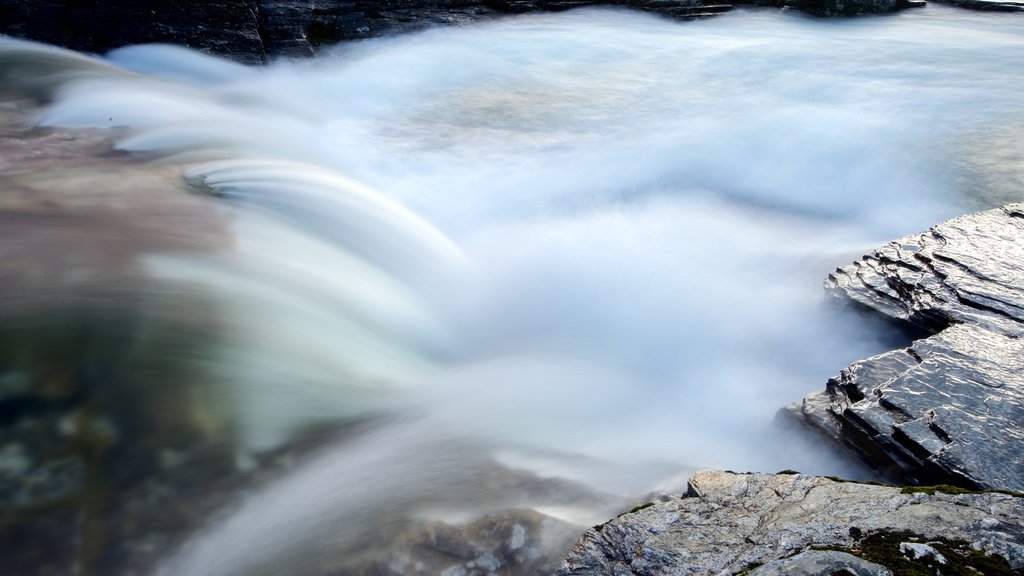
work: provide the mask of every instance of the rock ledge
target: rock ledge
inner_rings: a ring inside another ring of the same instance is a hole
[[[691,478],[686,494],[661,494],[651,506],[621,516],[587,532],[573,548],[557,575],[669,575],[743,574],[765,576],[772,574],[830,574],[843,569],[855,574],[891,574],[890,568],[868,560],[864,544],[877,534],[891,538],[898,550],[902,546],[905,561],[937,562],[923,552],[957,549],[960,555],[975,549],[980,560],[1000,564],[1008,574],[1024,574],[1024,498],[998,493],[950,494],[905,493],[898,487],[853,483],[802,475],[735,474],[726,472],[700,471]]]

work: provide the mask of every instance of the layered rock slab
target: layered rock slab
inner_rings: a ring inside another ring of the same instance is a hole
[[[856,453],[890,479],[919,484],[950,483],[974,488],[1024,490],[1024,377],[1024,341],[975,326],[957,325],[908,347],[857,362],[829,381],[826,390],[812,394],[790,410]]]
[[[576,544],[558,572],[560,576],[621,574],[658,575],[734,574],[760,566],[747,574],[805,573],[828,574],[842,570],[857,574],[885,574],[888,568],[856,557],[861,543],[876,534],[891,533],[906,539],[907,558],[934,539],[966,542],[971,548],[1003,557],[1016,574],[1024,568],[1024,498],[1001,493],[949,494],[904,493],[901,488],[834,481],[826,478],[797,475],[740,474],[703,471],[692,476],[686,494],[664,494],[649,506],[623,515],[587,532]],[[820,548],[833,548],[834,554],[822,554]]]
[[[928,231],[891,242],[850,265],[836,270],[825,282],[829,293],[925,331],[942,332],[913,343],[910,347],[859,361],[828,382],[827,387],[785,410],[848,448],[890,479],[906,483],[948,483],[974,488],[1024,490],[1024,341],[1020,340],[1024,325],[1024,205],[1018,204],[960,217],[935,226]]]
[[[1011,204],[1001,208],[958,217],[933,227],[926,232],[905,237],[889,243],[854,263],[836,270],[826,279],[825,290],[837,298],[850,300],[891,318],[905,321],[929,331],[937,331],[952,323],[968,323],[1011,336],[1024,334],[1024,204]]]

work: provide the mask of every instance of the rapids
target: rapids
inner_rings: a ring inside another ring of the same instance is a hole
[[[846,364],[889,347],[884,330],[827,303],[820,290],[824,275],[876,245],[967,211],[1021,200],[1024,193],[1024,18],[931,7],[883,17],[817,20],[775,11],[739,11],[708,20],[680,23],[626,11],[596,10],[524,16],[338,46],[310,61],[283,61],[253,69],[173,46],[134,46],[92,58],[11,40],[0,41],[4,83],[51,98],[34,120],[45,127],[116,128],[118,148],[185,169],[188,181],[215,194],[209,207],[228,215],[230,242],[199,253],[141,253],[138,258],[152,286],[172,286],[215,304],[215,343],[197,359],[216,391],[208,397],[243,453],[273,449],[315,422],[346,420],[361,425],[167,558],[159,574],[255,574],[283,557],[293,561],[313,535],[331,531],[340,547],[361,545],[367,535],[415,515],[452,514],[468,517],[504,506],[538,506],[581,523],[600,521],[609,510],[570,510],[559,503],[476,496],[472,471],[491,461],[546,477],[566,478],[624,499],[677,482],[698,467],[863,475],[822,448],[771,426],[776,409],[817,388]]]

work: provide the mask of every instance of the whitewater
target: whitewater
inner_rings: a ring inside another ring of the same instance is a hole
[[[278,561],[293,562],[325,530],[339,547],[363,548],[366,535],[417,516],[466,519],[506,507],[533,507],[587,526],[614,510],[477,495],[474,472],[492,465],[573,481],[622,503],[654,489],[676,489],[694,469],[782,470],[864,477],[869,473],[774,421],[777,409],[819,388],[845,365],[898,344],[899,334],[827,300],[820,285],[827,273],[879,245],[962,213],[1024,199],[1024,18],[932,6],[884,17],[820,20],[777,11],[743,10],[699,22],[677,22],[628,11],[598,9],[524,16],[339,45],[307,61],[282,60],[257,69],[172,46],[133,46],[93,58],[12,40],[0,40],[0,60],[26,65],[8,79],[49,97],[33,121],[44,127],[112,129],[119,149],[180,170],[230,222],[230,243],[201,254],[146,253],[138,259],[153,282],[216,304],[217,345],[196,361],[213,391],[207,400],[242,454],[273,450],[319,422],[355,422],[355,427],[167,557],[154,574],[272,574]]]

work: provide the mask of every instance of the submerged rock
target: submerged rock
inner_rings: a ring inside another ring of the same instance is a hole
[[[784,409],[854,452],[870,465],[896,481],[918,483],[946,483],[975,488],[1024,489],[1024,376],[1024,344],[1019,338],[1024,330],[1024,280],[1018,272],[1024,258],[1024,205],[1011,206],[956,218],[922,233],[894,241],[830,275],[825,286],[832,294],[925,331],[943,331],[914,343],[909,347],[857,362],[829,381],[826,389]]]
[[[913,550],[923,544],[957,564],[956,569],[989,573],[1022,573],[1024,560],[1024,498],[998,493],[950,494],[909,493],[897,487],[852,483],[801,475],[742,474],[702,471],[692,476],[686,494],[665,494],[647,507],[625,514],[587,532],[572,550],[558,573],[562,576],[610,574],[676,575],[735,574],[869,574],[910,573],[908,567],[926,568],[935,562],[935,556],[900,553],[901,548]]]

